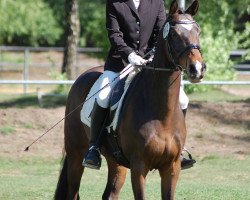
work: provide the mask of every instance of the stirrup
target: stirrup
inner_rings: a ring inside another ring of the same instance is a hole
[[[192,165],[196,163],[196,160],[193,159],[191,154],[184,146],[183,151],[186,152],[188,155],[189,159],[184,158],[183,154],[181,154],[182,158],[181,164],[181,168],[182,170],[191,168],[192,167],[194,166]]]
[[[99,170],[101,166],[101,156],[99,148],[94,145],[92,145],[89,149],[83,160],[82,165],[82,166],[87,167],[93,169],[97,169]]]

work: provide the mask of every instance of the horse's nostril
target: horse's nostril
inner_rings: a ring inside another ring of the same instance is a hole
[[[191,74],[195,74],[197,72],[196,68],[194,64],[190,64],[190,69],[189,70]]]
[[[202,66],[203,71],[206,71],[206,67],[207,68],[205,63],[203,61]]]

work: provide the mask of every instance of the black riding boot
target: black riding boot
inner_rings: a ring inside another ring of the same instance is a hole
[[[184,170],[182,169],[187,169],[193,167],[193,164],[197,163],[196,162],[192,157],[190,153],[184,148],[183,152],[184,151],[186,151],[188,155],[188,158],[185,158],[183,155],[182,153],[180,158],[181,160],[181,169]],[[182,110],[183,112],[184,118],[185,118],[187,110],[188,109],[184,109]]]
[[[91,122],[90,131],[90,136],[89,149],[83,160],[83,161],[82,165],[93,169],[100,169],[101,165],[101,159],[100,148],[102,129],[103,131],[105,121],[108,113],[108,109],[107,108],[103,108],[98,105],[96,101],[95,103],[92,112]]]

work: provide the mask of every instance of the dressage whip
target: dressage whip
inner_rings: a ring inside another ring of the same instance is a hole
[[[120,78],[122,74],[124,77],[134,69],[134,66],[132,64],[128,64],[119,74],[119,75],[114,78],[110,83],[108,83],[105,85],[100,89],[92,95],[89,98],[85,99],[85,101],[80,104],[70,112],[66,115],[60,120],[51,127],[41,135],[29,145],[26,147],[24,151],[28,151],[31,146],[39,140],[45,135],[58,125],[60,123],[68,117],[74,112],[81,106],[86,102],[93,97],[98,93],[115,81],[119,76]],[[154,54],[155,48],[153,48],[147,53],[142,57],[144,58],[153,52]],[[126,71],[126,75],[125,73]]]

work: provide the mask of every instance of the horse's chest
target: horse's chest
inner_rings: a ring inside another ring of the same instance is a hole
[[[158,155],[161,156],[161,155],[166,153],[167,152],[169,153],[178,146],[179,141],[178,140],[179,137],[175,134],[171,128],[165,127],[160,124],[157,121],[155,122],[148,123],[142,126],[139,132],[140,132],[141,137],[143,137],[145,143],[144,144],[145,151],[153,153],[154,155]]]

